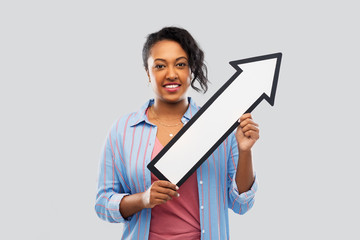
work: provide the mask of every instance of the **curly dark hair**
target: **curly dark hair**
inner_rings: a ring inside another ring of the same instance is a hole
[[[189,66],[193,75],[191,82],[192,88],[199,92],[202,90],[205,93],[208,89],[208,83],[209,81],[207,77],[207,67],[204,62],[204,52],[200,48],[195,40],[190,34],[187,30],[181,28],[175,27],[165,27],[159,31],[148,35],[142,51],[143,63],[146,71],[148,69],[148,65],[147,61],[149,57],[152,46],[156,43],[162,40],[171,40],[177,42],[184,50],[187,54],[189,58]],[[195,81],[199,82],[201,89],[195,86]]]

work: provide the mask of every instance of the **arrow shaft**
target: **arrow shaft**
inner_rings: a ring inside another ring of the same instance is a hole
[[[213,146],[234,123],[257,99],[262,93],[258,90],[249,96],[246,84],[239,79],[232,82],[231,86],[226,89],[208,108],[178,140],[156,165],[156,168],[166,176],[170,182],[178,183],[183,176],[193,167],[197,160],[201,159]],[[190,159],[188,158],[195,159],[195,161],[186,161],[183,159]],[[190,142],[196,143],[198,144],[189,144]],[[171,161],[171,168],[168,167]],[[198,147],[201,143],[201,148]]]

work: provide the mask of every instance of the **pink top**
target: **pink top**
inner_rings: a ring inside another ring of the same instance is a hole
[[[183,183],[178,191],[181,196],[177,198],[175,197],[164,204],[158,205],[153,208],[152,207],[151,216],[149,238],[151,240],[182,240],[186,239],[193,240],[197,240],[201,239],[200,227],[199,204],[198,190],[196,172]],[[152,159],[160,152],[163,147],[157,138],[156,139],[154,149],[151,158]],[[151,183],[159,179],[151,173]]]

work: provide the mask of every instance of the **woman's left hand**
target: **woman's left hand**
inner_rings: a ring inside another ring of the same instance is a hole
[[[246,113],[240,117],[240,124],[237,129],[235,134],[238,145],[239,151],[247,151],[251,150],[252,147],[259,138],[259,130],[258,126],[260,126],[252,120],[252,117],[250,113]]]

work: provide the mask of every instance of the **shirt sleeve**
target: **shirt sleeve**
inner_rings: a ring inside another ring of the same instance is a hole
[[[104,220],[109,222],[116,223],[124,222],[131,219],[131,218],[124,219],[120,212],[120,203],[123,197],[130,194],[128,193],[131,191],[126,188],[126,183],[123,181],[124,179],[122,171],[123,167],[118,159],[120,156],[120,151],[116,152],[113,150],[117,150],[115,145],[117,142],[114,136],[116,136],[116,132],[113,127],[106,140],[101,156],[99,165],[98,184],[96,200],[95,210],[98,217]]]
[[[254,203],[255,197],[254,199],[258,186],[257,178],[255,174],[255,179],[251,187],[247,192],[239,193],[235,179],[237,166],[238,162],[238,149],[236,139],[233,133],[229,137],[230,146],[229,144],[228,168],[228,186],[229,194],[228,207],[232,209],[236,213],[240,214],[244,214],[251,209]]]
[[[258,184],[255,175],[255,179],[253,184],[251,188],[246,192],[239,194],[237,187],[237,185],[235,179],[235,175],[234,177],[231,184],[229,196],[230,199],[229,204],[231,204],[230,208],[236,213],[240,214],[244,214],[251,209],[254,203],[255,199],[255,194],[257,190]]]

